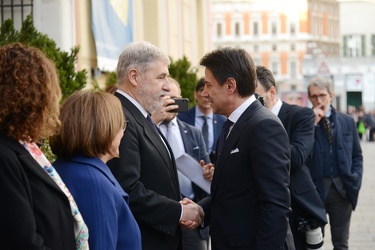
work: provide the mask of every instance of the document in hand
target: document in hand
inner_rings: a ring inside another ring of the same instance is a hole
[[[183,173],[185,175],[193,182],[205,191],[205,192],[210,193],[210,190],[211,182],[203,178],[203,169],[197,161],[189,155],[185,153],[176,159],[176,161],[177,169]]]

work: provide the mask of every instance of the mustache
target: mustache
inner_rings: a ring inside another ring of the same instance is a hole
[[[160,92],[159,96],[163,96],[168,95],[169,92],[163,90],[163,91]]]

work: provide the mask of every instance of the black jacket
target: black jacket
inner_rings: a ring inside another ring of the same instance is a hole
[[[2,201],[0,207],[0,249],[32,250],[37,249],[45,249],[64,250],[75,249],[75,239],[73,225],[73,220],[68,199],[62,191],[22,145],[15,140],[6,136],[4,132],[0,132],[0,194]]]

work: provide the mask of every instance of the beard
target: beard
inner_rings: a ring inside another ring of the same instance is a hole
[[[162,106],[163,101],[162,96],[164,96],[168,93],[166,91],[162,90],[156,93],[153,93],[147,88],[148,84],[146,83],[142,83],[144,84],[141,84],[137,92],[139,98],[138,101],[146,110],[148,112],[151,114],[153,113]]]

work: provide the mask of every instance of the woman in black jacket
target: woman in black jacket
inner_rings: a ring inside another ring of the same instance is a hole
[[[75,249],[88,249],[87,240],[88,235],[87,228],[69,191],[37,145],[39,143],[50,135],[55,133],[59,124],[59,102],[61,94],[55,66],[40,50],[18,43],[0,47],[0,195],[1,199],[0,212],[0,248],[21,250],[44,249],[64,250]]]

